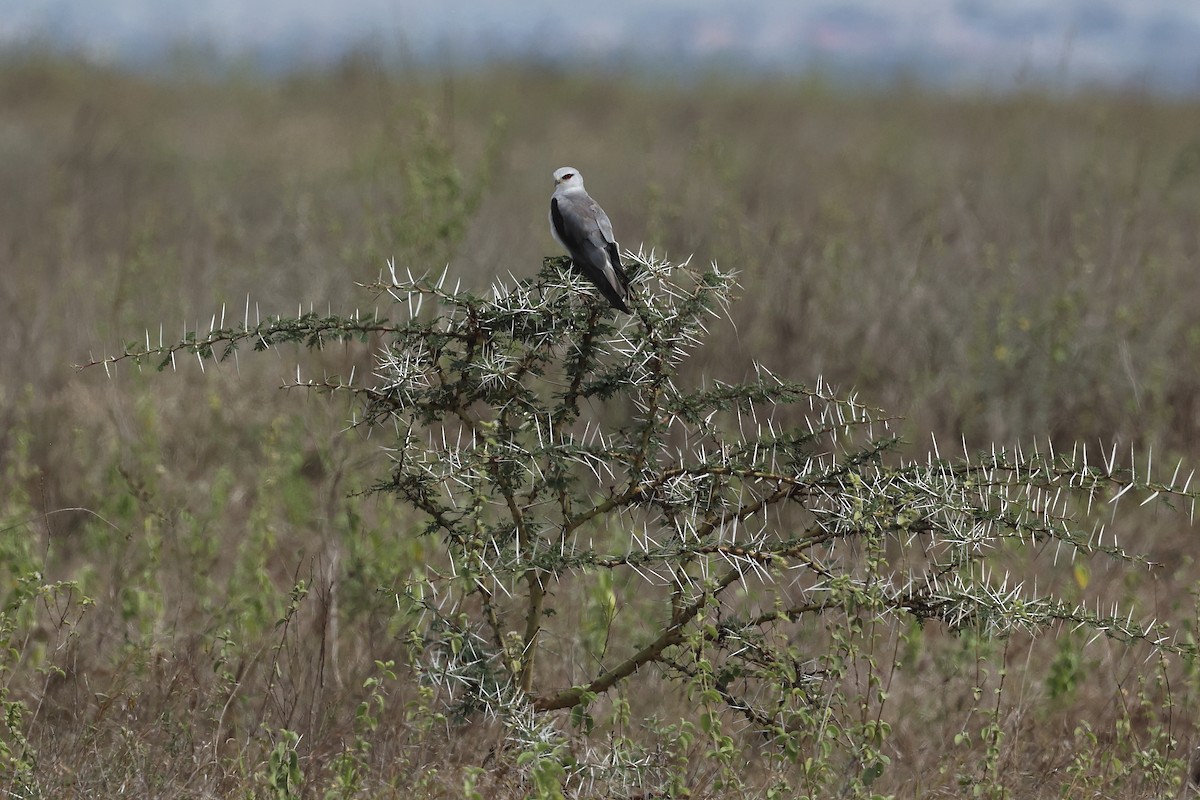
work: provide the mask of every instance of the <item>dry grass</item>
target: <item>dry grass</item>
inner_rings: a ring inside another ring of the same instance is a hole
[[[10,602],[21,575],[78,582],[22,609],[4,683],[24,703],[43,796],[224,796],[266,791],[279,729],[298,731],[308,797],[335,787],[340,754],[357,752],[361,797],[457,796],[499,735],[484,724],[445,721],[400,669],[372,726],[354,716],[378,661],[404,662],[404,625],[385,589],[425,557],[404,510],[353,496],[383,470],[375,443],[340,431],[347,409],[278,391],[293,363],[268,353],[204,374],[192,363],[173,376],[76,372],[72,366],[165,325],[167,339],[215,313],[287,312],[300,304],[346,310],[368,300],[352,284],[374,278],[388,255],[417,271],[449,264],[466,285],[484,289],[496,274],[532,275],[552,248],[544,213],[554,167],[578,166],[625,244],[740,269],[744,291],[733,311],[737,333],[722,329],[694,363],[696,373],[742,379],[754,358],[801,382],[820,375],[907,419],[903,431],[923,449],[930,436],[975,447],[1030,438],[1152,444],[1160,462],[1200,453],[1200,105],[1128,95],[949,97],[909,90],[845,95],[816,82],[671,86],[503,68],[484,75],[387,77],[356,61],[333,73],[268,82],[241,75],[210,83],[179,76],[159,82],[30,57],[0,67],[0,574]],[[1162,796],[1180,765],[1151,755],[1140,784],[1111,761],[1143,750],[1186,760],[1195,734],[1195,668],[1103,646],[1083,650],[1071,672],[1080,641],[981,643],[911,632],[895,640],[893,763],[879,787],[906,796],[958,796],[958,775],[980,776],[988,708],[1003,736],[996,776],[1016,796]],[[1123,588],[1131,604],[1188,632],[1197,622],[1191,533],[1165,515],[1158,526],[1123,530],[1124,543],[1168,565]],[[370,369],[365,347],[308,357],[311,369]],[[675,713],[652,679],[628,694],[638,716]],[[483,796],[516,796],[523,790],[512,775],[480,777]],[[698,745],[686,779],[697,797],[714,791]],[[1074,576],[1047,553],[1036,570],[1069,585]],[[1009,665],[1002,696],[994,697],[1001,663]],[[1177,744],[1160,747],[1160,723]]]

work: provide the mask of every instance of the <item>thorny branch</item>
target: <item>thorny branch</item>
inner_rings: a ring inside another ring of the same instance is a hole
[[[467,294],[439,279],[398,275],[393,265],[371,290],[394,307],[399,323],[368,315],[250,319],[249,302],[241,325],[228,327],[214,315],[206,333],[188,333],[175,344],[140,342],[92,365],[156,359],[162,369],[184,352],[204,361],[226,359],[246,342],[259,349],[290,341],[317,348],[328,342],[382,337],[374,385],[330,375],[291,386],[349,393],[356,402],[356,424],[394,431],[391,474],[373,489],[397,495],[426,518],[425,533],[442,543],[440,560],[397,588],[397,596],[424,615],[424,674],[469,708],[496,710],[513,701],[543,712],[574,707],[615,688],[648,666],[699,681],[702,670],[682,665],[687,642],[716,673],[713,688],[729,707],[757,726],[778,725],[796,697],[831,691],[836,661],[854,650],[835,620],[859,637],[864,628],[847,622],[859,618],[911,620],[998,636],[1068,624],[1121,641],[1140,640],[1162,649],[1187,649],[1155,622],[1138,622],[1133,610],[1073,604],[1023,579],[1000,545],[1052,547],[1063,559],[1107,558],[1119,564],[1152,566],[1145,556],[1124,551],[1106,525],[1122,497],[1195,506],[1192,472],[1157,478],[1150,461],[1077,447],[1066,453],[1046,446],[906,461],[885,415],[818,382],[814,388],[795,384],[754,362],[743,382],[687,387],[679,367],[706,335],[709,321],[726,315],[735,284],[732,274],[626,253],[640,299],[636,318],[616,315],[559,259],[547,259],[536,279],[496,283],[486,297]],[[581,636],[555,615],[554,597],[602,577],[620,574],[617,603],[636,610],[604,623],[605,651],[591,657],[579,651]],[[574,685],[566,688],[538,685],[549,655],[562,659]],[[815,647],[803,675],[790,643],[801,635]],[[610,639],[627,654],[615,664],[602,664]],[[803,677],[804,692],[785,690]]]

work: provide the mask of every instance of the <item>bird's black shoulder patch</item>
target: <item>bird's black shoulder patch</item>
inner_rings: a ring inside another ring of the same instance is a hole
[[[558,197],[552,197],[551,202],[551,218],[556,232],[560,240],[565,244],[571,244],[571,238],[566,229],[561,211],[559,210]]]

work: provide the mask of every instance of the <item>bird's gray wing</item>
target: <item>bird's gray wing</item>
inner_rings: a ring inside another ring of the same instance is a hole
[[[587,195],[556,194],[551,200],[551,221],[558,239],[566,248],[576,268],[595,284],[614,307],[629,313],[624,301],[627,291],[628,279],[623,271],[612,233],[611,224],[603,210]]]
[[[623,265],[621,261],[617,244],[609,217],[599,205],[592,200],[591,204],[595,211],[595,218],[601,234],[605,242],[604,248],[608,254],[616,276],[620,280],[622,287],[622,296],[626,295],[629,282],[627,275],[623,272]]]

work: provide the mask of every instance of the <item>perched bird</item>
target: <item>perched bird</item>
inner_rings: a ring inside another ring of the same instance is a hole
[[[580,172],[572,167],[564,167],[554,171],[555,187],[551,200],[549,217],[553,236],[569,255],[575,268],[596,286],[612,306],[626,313],[631,313],[627,305],[629,279],[623,270],[610,220],[604,211],[586,192]]]

